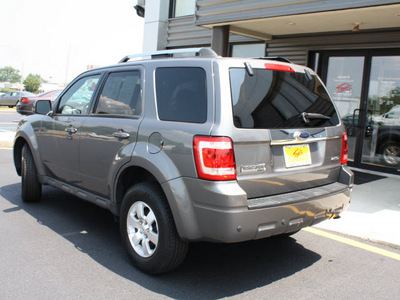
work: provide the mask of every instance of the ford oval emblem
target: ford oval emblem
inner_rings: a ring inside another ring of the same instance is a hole
[[[310,137],[310,134],[308,132],[304,131],[296,131],[294,134],[294,138],[296,138],[298,140],[304,140]]]

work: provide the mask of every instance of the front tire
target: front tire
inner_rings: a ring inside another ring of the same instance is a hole
[[[388,140],[390,141],[385,141],[380,148],[379,151],[382,155],[382,162],[389,166],[396,166],[400,165],[400,143],[399,143],[395,141]]]
[[[149,183],[140,183],[131,187],[127,192],[122,202],[120,220],[120,230],[123,243],[128,252],[133,263],[137,268],[148,274],[161,274],[172,270],[178,267],[183,261],[187,253],[188,243],[180,238],[177,232],[171,212],[164,194],[159,186]]]
[[[39,181],[36,168],[31,151],[28,145],[24,144],[22,151],[22,161],[21,172],[22,194],[22,198],[23,202],[38,202],[41,198],[41,185]]]

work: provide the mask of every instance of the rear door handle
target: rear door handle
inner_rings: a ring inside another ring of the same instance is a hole
[[[113,133],[113,136],[119,139],[126,139],[130,137],[130,134],[126,132],[125,132],[121,129],[122,130],[118,130],[118,131]]]

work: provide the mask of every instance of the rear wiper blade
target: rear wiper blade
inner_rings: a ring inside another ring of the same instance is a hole
[[[302,118],[305,123],[309,123],[311,121],[308,119],[331,119],[331,117],[322,114],[316,113],[310,113],[305,112],[301,113]]]

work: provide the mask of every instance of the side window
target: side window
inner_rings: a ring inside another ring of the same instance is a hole
[[[101,114],[124,115],[129,116],[136,115],[140,115],[141,111],[141,84],[140,71],[131,71],[129,72],[123,72],[111,73],[108,77],[99,98],[95,111],[96,114]]]
[[[207,118],[206,74],[204,69],[192,67],[172,67],[168,68],[158,68],[156,71],[156,93],[158,114],[159,120],[170,121],[186,122],[193,123],[205,123]]]
[[[83,114],[87,114],[89,105],[93,94],[100,77],[100,75],[95,75],[82,78],[73,84],[71,88],[63,95],[60,101],[58,106],[57,113],[64,114],[76,114],[80,115]]]

